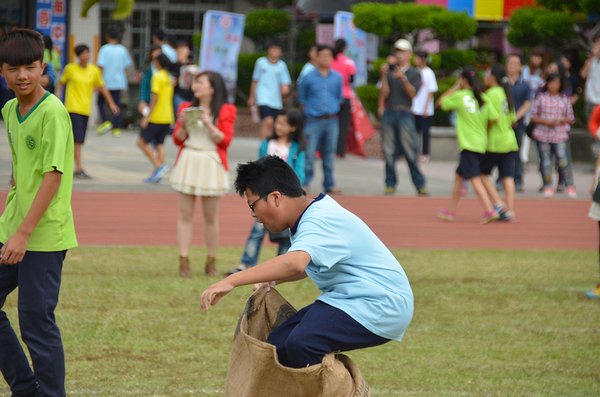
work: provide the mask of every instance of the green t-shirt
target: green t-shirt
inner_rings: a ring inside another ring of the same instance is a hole
[[[29,112],[24,118],[19,115],[17,98],[9,101],[2,110],[12,155],[15,185],[9,192],[4,212],[0,218],[0,242],[4,243],[16,232],[28,213],[44,178],[45,172],[58,171],[62,173],[61,183],[48,208],[35,228],[28,241],[27,251],[37,251],[52,252],[65,250],[77,246],[71,205],[74,159],[74,142],[70,117],[60,99],[47,92],[42,99]]]
[[[478,153],[485,153],[487,144],[487,129],[489,121],[497,119],[498,115],[493,106],[484,106],[480,108],[471,90],[462,89],[456,92],[443,100],[440,107],[445,111],[457,110],[457,123],[456,128],[459,147],[460,151],[466,150]],[[482,98],[485,103],[489,103],[489,99],[486,95],[482,93]]]
[[[486,152],[497,153],[506,153],[518,151],[518,146],[515,133],[512,127],[513,122],[516,122],[516,112],[509,110],[508,101],[503,87],[494,87],[487,90],[486,94],[490,100],[490,103],[499,115],[499,119],[497,123],[492,123],[489,130],[488,141]]]

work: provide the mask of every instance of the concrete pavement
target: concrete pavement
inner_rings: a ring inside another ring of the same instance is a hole
[[[148,184],[141,182],[152,171],[152,166],[135,144],[137,133],[125,129],[119,139],[108,133],[99,137],[94,132],[95,126],[90,126],[82,153],[84,169],[93,179],[85,181],[74,180],[74,191],[97,191],[168,192],[172,191],[168,182],[168,177],[158,184]],[[348,195],[382,195],[384,190],[384,161],[377,159],[367,159],[350,155],[344,160],[335,160],[335,174],[337,185]],[[428,181],[428,187],[431,195],[441,197],[450,196],[452,187],[456,162],[440,161],[433,161],[421,167]],[[230,178],[234,179],[236,164],[257,159],[259,138],[234,138],[229,150]],[[0,189],[8,189],[8,182],[11,170],[11,157],[6,135],[5,123],[0,120]],[[593,179],[591,165],[576,165],[574,167],[574,176],[579,198],[588,200],[590,187]],[[538,190],[541,185],[541,179],[536,164],[529,164],[525,179],[525,193],[518,194],[517,197],[540,198]],[[406,162],[402,160],[397,163],[398,174],[400,181],[397,191],[398,196],[415,196],[416,192],[411,180]],[[323,178],[320,159],[315,166],[316,174],[310,188],[312,194],[321,191]],[[176,157],[177,148],[168,136],[165,144],[167,155],[167,164],[171,167]],[[566,194],[556,194],[555,198],[566,198]]]

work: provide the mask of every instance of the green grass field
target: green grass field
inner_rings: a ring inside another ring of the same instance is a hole
[[[403,341],[347,354],[356,362],[377,396],[600,396],[600,302],[584,298],[584,294],[597,280],[597,253],[592,251],[394,250],[395,254],[407,272],[415,295],[415,315]],[[63,335],[67,364],[67,388],[69,395],[80,397],[91,396],[219,396],[223,393],[233,334],[238,318],[251,291],[250,287],[237,288],[206,314],[199,309],[199,297],[204,288],[218,279],[202,275],[204,249],[196,248],[191,254],[193,278],[184,280],[178,276],[176,247],[117,248],[113,247],[81,247],[68,252],[63,272],[63,283],[57,317]],[[297,309],[311,303],[319,294],[312,281],[305,280],[278,286],[279,290]],[[220,248],[217,267],[222,272],[234,268],[242,254],[241,248]],[[16,297],[14,292],[4,306],[13,324],[17,326]],[[0,383],[0,395],[9,395],[6,383]],[[275,254],[273,249],[264,249],[263,260]]]

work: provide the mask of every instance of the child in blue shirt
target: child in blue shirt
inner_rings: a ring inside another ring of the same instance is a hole
[[[345,351],[381,345],[391,340],[401,340],[412,318],[414,299],[406,274],[396,258],[362,220],[342,207],[330,197],[322,194],[315,199],[307,198],[295,173],[285,161],[275,156],[266,156],[256,161],[239,165],[235,188],[240,195],[246,195],[252,216],[270,231],[278,233],[290,227],[292,244],[288,252],[245,271],[236,273],[207,288],[201,296],[202,309],[207,310],[237,286],[268,282],[267,289],[280,283],[299,280],[308,277],[315,282],[321,293],[314,303],[300,310],[269,335],[267,342],[275,345],[279,362],[286,367],[299,368],[319,364],[327,353]]]

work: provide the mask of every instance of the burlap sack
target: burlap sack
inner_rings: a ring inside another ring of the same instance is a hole
[[[327,354],[321,364],[299,369],[284,367],[278,362],[275,346],[265,342],[270,333],[297,311],[274,289],[267,293],[261,288],[249,298],[236,328],[225,388],[225,396],[236,397],[372,397],[371,389],[364,380],[358,368],[350,358],[341,354]]]

